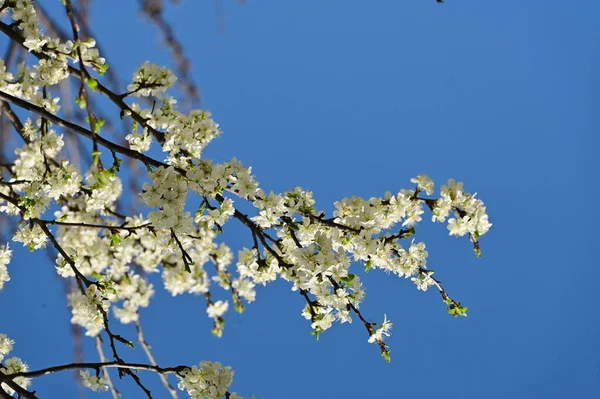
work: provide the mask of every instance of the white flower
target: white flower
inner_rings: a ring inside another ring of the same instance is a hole
[[[411,182],[417,184],[420,190],[421,190],[425,191],[427,195],[431,195],[433,193],[434,187],[434,183],[427,175],[423,174],[416,177],[410,179]]]
[[[82,384],[86,387],[94,391],[107,391],[109,388],[108,383],[108,379],[105,377],[91,376],[89,370],[80,370],[80,375],[82,379]]]
[[[128,85],[127,90],[132,93],[137,97],[144,96],[155,96],[165,91],[174,84],[177,79],[169,69],[152,64],[147,61],[134,73],[132,84]]]
[[[20,227],[13,237],[13,241],[21,242],[31,250],[42,248],[46,246],[47,242],[47,237],[44,232],[39,225],[36,224],[32,226],[28,224]]]
[[[104,327],[104,318],[102,311],[107,312],[110,302],[104,297],[96,285],[90,285],[85,291],[85,295],[78,292],[74,292],[68,296],[69,305],[72,309],[72,315],[71,323],[83,326],[86,330],[86,336],[97,336]]]
[[[0,368],[0,373],[7,374],[13,374],[21,372],[26,372],[29,370],[27,364],[23,362],[20,358],[12,357],[4,360],[4,368]],[[31,379],[23,377],[17,377],[12,380],[21,387],[27,389],[30,384]],[[12,395],[15,391],[9,387],[3,382],[0,387],[10,395]]]
[[[177,387],[181,390],[186,390],[191,399],[219,399],[223,397],[227,391],[232,381],[234,373],[229,366],[223,367],[217,362],[202,361],[199,367],[195,366],[185,369],[181,374],[184,376],[177,375],[180,380]]]
[[[0,334],[0,363],[4,358],[12,349],[14,342],[14,341],[10,339],[4,334]]]
[[[3,287],[5,282],[7,282],[11,279],[8,273],[7,266],[9,263],[11,258],[12,252],[9,248],[8,243],[4,246],[0,246],[0,291]],[[0,354],[1,356],[1,349]]]
[[[219,301],[212,303],[207,306],[207,313],[210,318],[217,318],[222,316],[228,309],[229,305],[227,301],[223,301],[219,300]]]
[[[131,133],[125,137],[128,142],[131,149],[137,151],[141,153],[145,152],[149,150],[152,143],[152,137],[145,131],[141,134],[135,133]]]
[[[384,337],[390,336],[390,331],[392,328],[392,323],[388,320],[386,315],[384,315],[384,321],[374,333],[369,337],[368,342],[371,343],[375,343],[384,339]]]
[[[427,272],[425,273],[421,273],[416,277],[411,278],[411,281],[413,281],[417,287],[418,290],[427,291],[427,289],[431,286],[435,284],[435,283],[431,276],[434,272]]]

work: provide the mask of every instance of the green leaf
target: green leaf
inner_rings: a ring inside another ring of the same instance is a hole
[[[102,64],[96,67],[97,72],[101,75],[101,76],[105,74],[109,67],[109,65],[105,63],[106,64]]]
[[[98,83],[98,82],[95,78],[89,77],[90,78],[85,78],[85,82],[92,91],[97,91]]]
[[[85,109],[86,107],[86,102],[82,97],[78,96],[74,98],[74,103],[78,105],[80,109]]]
[[[97,272],[93,272],[91,275],[91,277],[95,278],[96,280],[100,280],[103,276],[99,273]]]
[[[94,126],[94,133],[99,133],[101,128],[105,125],[105,120],[102,118],[98,119],[96,119]]]
[[[235,305],[234,310],[239,313],[243,313],[245,309],[244,305],[240,302],[240,303]]]
[[[468,307],[463,307],[459,301],[457,304],[453,304],[449,306],[448,310],[448,313],[454,317],[458,317],[461,316],[466,317],[467,315],[467,311]]]
[[[389,363],[391,362],[390,351],[388,350],[382,350],[381,354],[384,358],[387,363]]]
[[[365,264],[365,272],[368,272],[372,266],[372,262],[370,258]]]
[[[117,234],[112,234],[110,237],[110,246],[112,247],[117,245],[121,243],[122,242],[122,238]]]

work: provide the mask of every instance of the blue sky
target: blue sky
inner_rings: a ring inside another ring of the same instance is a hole
[[[368,398],[375,397],[466,398],[597,398],[600,394],[600,312],[597,302],[598,262],[592,251],[597,242],[595,199],[599,193],[596,174],[599,143],[600,31],[597,26],[598,1],[446,1],[442,6],[432,1],[272,1],[224,2],[225,32],[219,32],[213,2],[184,1],[166,12],[193,63],[192,73],[201,90],[202,106],[212,111],[225,133],[208,147],[206,156],[221,162],[235,156],[251,167],[264,188],[282,191],[298,185],[314,191],[318,207],[331,212],[333,202],[349,195],[374,196],[411,186],[409,178],[425,172],[439,185],[454,177],[485,201],[494,227],[482,240],[483,259],[476,259],[467,240],[448,236],[444,225],[423,222],[415,237],[428,245],[429,264],[450,294],[470,308],[468,318],[452,319],[435,291],[418,292],[409,281],[375,271],[363,276],[368,295],[361,309],[370,320],[380,321],[385,313],[395,324],[390,342],[392,363],[385,363],[359,323],[336,326],[315,342],[308,322],[300,316],[303,300],[282,281],[258,290],[257,299],[242,316],[230,312],[223,339],[212,338],[202,299],[190,296],[170,297],[159,288],[151,307],[142,311],[142,322],[160,365],[191,364],[215,359],[235,368],[233,391],[259,398]],[[9,267],[12,279],[0,295],[1,330],[17,341],[13,354],[24,358],[34,369],[73,360],[69,321],[61,282],[45,254],[31,254],[14,244],[15,256]],[[168,52],[149,24],[138,19],[135,4],[94,2],[91,21],[112,68],[125,80],[143,61],[168,64]],[[68,375],[38,378],[34,384],[41,398],[79,397]],[[231,221],[229,243],[235,249],[250,241]],[[143,397],[126,379],[121,384],[124,397]],[[158,398],[167,397],[154,376],[146,375]],[[144,359],[122,348],[123,356],[132,361]],[[89,341],[85,355],[95,360]],[[122,328],[123,334],[135,338],[131,328]]]

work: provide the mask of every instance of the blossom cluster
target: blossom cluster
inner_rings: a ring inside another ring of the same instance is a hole
[[[0,90],[17,97],[28,101],[54,114],[58,112],[60,108],[58,104],[59,98],[54,98],[41,88],[56,85],[69,77],[69,60],[76,64],[81,60],[85,66],[91,67],[102,75],[108,68],[105,59],[101,57],[97,49],[95,40],[90,38],[76,42],[69,40],[63,42],[58,38],[53,38],[45,34],[39,27],[35,8],[31,0],[4,0],[8,8],[2,7],[3,10],[10,10],[10,17],[18,28],[23,38],[23,46],[40,57],[37,64],[30,68],[25,64],[21,64],[16,74],[6,72],[4,61],[0,62]]]
[[[82,379],[82,383],[85,387],[90,389],[93,391],[107,391],[109,388],[108,383],[108,379],[104,376],[100,377],[99,375],[91,375],[88,370],[80,370],[80,376]]]
[[[12,252],[9,248],[8,244],[0,246],[0,291],[4,286],[4,284],[10,280],[10,277],[7,269],[7,265],[9,264],[11,258]]]
[[[187,391],[191,399],[219,399],[225,396],[232,381],[234,373],[229,366],[224,367],[218,362],[201,361],[199,367],[195,366],[186,369],[178,376],[180,380],[178,384],[178,389]],[[235,393],[230,393],[228,397],[231,399],[244,399]]]
[[[0,333],[0,373],[7,375],[21,372],[25,372],[29,370],[28,365],[19,358],[17,357],[5,358],[9,354],[13,347],[14,341],[10,339],[4,334]],[[23,389],[27,389],[32,381],[28,378],[22,376],[13,378],[12,381]],[[10,395],[14,395],[15,391],[5,383],[0,384],[0,388]]]
[[[176,77],[169,69],[152,64],[147,61],[134,73],[132,83],[127,86],[127,90],[138,97],[156,96],[163,92],[164,92],[176,82]]]
[[[150,148],[152,140],[149,134],[149,129],[158,129],[162,131],[165,139],[161,142],[162,150],[169,153],[168,160],[169,164],[180,167],[190,166],[186,163],[192,158],[199,159],[205,147],[222,132],[214,121],[210,112],[202,110],[193,110],[186,114],[177,110],[177,101],[172,97],[165,95],[156,100],[161,102],[161,107],[146,108],[142,109],[139,104],[134,102],[131,106],[132,112],[137,112],[146,122],[140,133],[137,121],[133,123],[132,133],[126,137],[132,149],[144,152]]]
[[[102,291],[97,285],[90,285],[85,291],[85,293],[74,292],[68,295],[69,306],[72,308],[73,315],[71,322],[86,328],[86,335],[91,336],[97,336],[104,327],[104,315],[110,306],[110,302],[103,296]]]
[[[125,94],[117,95],[100,86],[101,92],[120,108],[120,117],[131,123],[131,131],[125,138],[130,147],[108,142],[99,132],[92,132],[95,140],[91,163],[85,171],[65,157],[63,134],[73,134],[72,129],[59,130],[65,123],[50,123],[47,113],[59,115],[59,97],[53,98],[47,89],[75,74],[93,91],[98,89],[99,81],[68,64],[80,62],[100,76],[108,68],[93,39],[65,41],[47,36],[39,29],[32,0],[1,0],[23,39],[22,43],[37,59],[34,65],[21,64],[11,72],[0,58],[0,91],[38,107],[29,107],[45,117],[25,120],[18,130],[25,143],[14,151],[12,163],[4,166],[10,176],[6,181],[0,174],[0,212],[23,219],[11,240],[22,243],[32,251],[52,244],[58,252],[54,266],[59,276],[76,280],[78,289],[68,295],[72,323],[83,327],[92,338],[107,330],[109,316],[125,324],[139,321],[139,309],[148,307],[156,288],[148,280],[150,274],[159,273],[165,290],[174,296],[186,293],[204,297],[215,335],[221,335],[228,309],[239,311],[256,299],[256,286],[283,279],[306,300],[300,312],[317,336],[337,323],[350,323],[356,316],[369,330],[368,342],[380,346],[383,356],[389,356],[384,340],[390,336],[392,324],[385,314],[380,324],[368,322],[358,310],[366,296],[359,272],[377,269],[412,281],[418,290],[437,288],[452,315],[465,315],[466,309],[450,298],[427,265],[427,246],[413,237],[428,210],[434,222],[446,222],[450,236],[468,236],[478,254],[479,240],[491,227],[484,202],[464,189],[463,183],[449,179],[434,199],[435,184],[425,173],[409,180],[413,186],[372,198],[350,197],[335,202],[332,216],[318,209],[312,192],[298,187],[280,193],[263,189],[249,168],[234,158],[217,163],[203,157],[206,146],[222,132],[207,110],[180,111],[169,91],[177,79],[169,69],[146,62],[135,71]],[[239,397],[228,391],[234,372],[218,363],[203,362],[180,373],[179,387],[193,398]],[[125,185],[118,155],[141,161],[149,172],[138,196],[147,207],[145,214],[123,215],[122,199]],[[234,220],[248,230],[251,241],[236,252],[219,241],[220,234]],[[107,378],[81,371],[83,384],[93,390],[107,390]],[[0,290],[9,278],[7,268],[12,251],[5,245],[0,246]],[[3,373],[23,371],[28,367],[17,358],[10,358],[0,369]],[[145,155],[155,141],[166,155],[163,162]],[[0,333],[0,362],[12,347],[12,341]],[[231,299],[212,300],[215,286],[225,290]],[[111,167],[104,166],[109,151],[114,161]]]
[[[452,210],[455,217],[448,219],[448,229],[451,235],[462,236],[470,234],[476,238],[488,232],[491,226],[486,213],[486,208],[481,200],[475,198],[475,194],[471,194],[464,191],[462,182],[456,182],[451,178],[446,185],[442,186],[440,198],[436,201],[436,205],[433,209],[433,220],[443,222]]]

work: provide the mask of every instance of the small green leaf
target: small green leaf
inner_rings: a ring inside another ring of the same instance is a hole
[[[122,238],[117,234],[112,234],[110,237],[110,246],[112,247],[117,245],[121,243],[122,242]]]
[[[341,281],[347,284],[349,284],[354,280],[355,276],[354,274],[348,274],[347,276],[343,277],[340,278]]]
[[[372,262],[370,258],[365,264],[365,272],[368,272],[372,266]]]
[[[85,109],[86,107],[86,102],[82,97],[78,96],[74,98],[74,103],[78,105],[80,109]]]
[[[91,277],[96,278],[94,279],[99,280],[103,277],[102,276],[101,274],[97,272],[93,272],[91,275]]]
[[[448,310],[448,313],[454,317],[458,317],[461,316],[466,317],[467,315],[467,311],[468,307],[463,307],[459,301],[457,304],[453,304],[449,306]]]
[[[106,121],[102,118],[98,119],[96,119],[94,126],[94,133],[99,133],[101,128],[104,126],[105,122]]]
[[[388,350],[382,350],[381,354],[384,358],[387,363],[389,363],[391,362],[390,351]]]
[[[85,78],[85,82],[92,91],[96,91],[98,86],[98,82],[95,78],[89,77],[90,78]]]
[[[105,74],[109,67],[109,65],[105,63],[106,64],[97,65],[96,67],[96,71],[97,71],[100,76],[101,74],[101,76]]]

